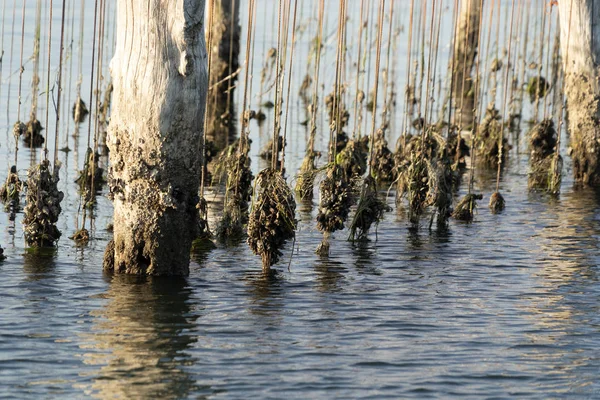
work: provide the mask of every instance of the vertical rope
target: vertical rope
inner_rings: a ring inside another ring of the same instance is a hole
[[[51,65],[51,49],[52,29],[53,7],[53,0],[50,0],[49,9],[49,21],[48,38],[47,71],[46,94],[46,110],[45,123],[46,129],[45,133],[44,150],[44,159],[47,160],[48,146],[47,148],[48,140],[48,124],[49,120],[50,98],[50,87]]]
[[[380,4],[378,14],[378,28],[376,42],[376,57],[374,89],[373,101],[372,124],[371,134],[369,172],[369,176],[372,176],[372,172],[374,161],[374,150],[376,126],[376,116],[379,81],[379,75],[381,56],[381,45],[383,33],[384,12],[385,6],[385,0],[380,0]]]
[[[510,85],[508,86],[510,69],[509,66],[511,61],[512,43],[511,37],[512,38],[514,22],[515,0],[512,0],[511,10],[510,27],[508,39],[508,47],[507,62],[505,76],[505,80],[503,103],[502,119],[498,145],[498,158],[496,182],[496,192],[499,192],[499,186],[501,171],[503,153],[504,139],[505,114],[507,109],[508,89]]]
[[[555,177],[558,173],[558,160],[560,156],[560,149],[562,128],[564,123],[563,117],[566,112],[566,103],[564,94],[566,85],[566,79],[569,72],[569,57],[570,45],[571,29],[573,9],[573,4],[574,0],[570,0],[569,17],[568,29],[567,34],[566,52],[564,65],[566,66],[564,70],[564,75],[562,83],[561,92],[561,100],[562,108],[559,114],[559,118],[557,134],[557,142],[555,152],[554,172]]]
[[[23,61],[24,45],[25,16],[26,0],[23,0],[22,15],[21,35],[20,52],[20,64],[19,75],[18,96],[17,119],[17,123],[21,125],[21,115],[22,93],[22,80],[24,69]],[[15,136],[15,146],[14,165],[17,166],[18,162],[18,152],[19,146],[18,144],[19,138]]]
[[[297,10],[298,0],[294,0],[294,6],[292,28],[292,42],[291,47],[289,67],[288,76],[288,86],[287,95],[286,110],[284,126],[283,143],[284,148],[282,152],[282,158],[280,171],[283,175],[285,160],[285,145],[287,138],[287,131],[289,111],[289,106],[291,102],[292,71],[293,65],[294,53],[296,41],[296,32],[297,14]]]
[[[310,154],[314,152],[316,129],[316,123],[318,104],[319,79],[320,71],[320,67],[323,37],[324,4],[324,0],[319,0],[318,23],[318,42],[315,47],[316,49],[314,73],[315,78],[314,89],[312,98],[311,117],[308,148]]]
[[[363,16],[365,5],[365,0],[361,0],[360,9],[359,22],[358,45],[358,51],[356,67],[356,90],[354,112],[354,120],[353,139],[356,140],[358,135],[357,132],[359,124],[358,117],[359,94],[360,92],[360,77],[361,57],[362,53],[363,31],[364,24],[363,23]]]
[[[66,8],[66,0],[62,0],[61,32],[59,56],[58,84],[58,92],[56,108],[56,117],[55,134],[54,141],[55,139],[54,158],[54,170],[56,170],[56,164],[58,160],[58,142],[60,122],[60,110],[62,90],[62,74],[63,64],[64,42],[64,32]]]
[[[410,82],[412,62],[411,60],[412,56],[413,28],[414,10],[414,6],[415,0],[411,0],[409,16],[408,48],[407,53],[407,70],[406,77],[405,94],[404,115],[401,132],[403,139],[403,146],[405,149],[406,143],[406,139],[409,121],[409,112],[410,90]]]

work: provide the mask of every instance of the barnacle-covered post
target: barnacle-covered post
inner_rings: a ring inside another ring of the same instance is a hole
[[[460,15],[458,23],[457,35],[454,42],[454,58],[452,62],[453,67],[452,88],[455,112],[454,120],[457,125],[463,129],[472,127],[473,123],[473,113],[475,105],[474,101],[475,83],[472,74],[478,50],[479,42],[479,34],[481,23],[482,0],[462,0],[460,10]]]
[[[223,149],[228,142],[227,137],[232,137],[236,132],[234,113],[234,92],[238,76],[240,45],[241,28],[239,16],[240,12],[240,6],[243,0],[205,0],[207,7],[207,43],[211,46],[208,50],[211,54],[211,70],[208,95],[207,132],[207,140],[214,141],[218,150]]]
[[[568,127],[571,137],[571,141],[574,177],[576,181],[588,185],[596,185],[600,183],[600,81],[600,69],[599,65],[600,55],[600,7],[595,0],[562,0],[558,2],[559,7],[561,36],[560,38],[565,78],[565,93],[567,101],[568,117]]]
[[[205,0],[179,0],[167,1],[118,0],[117,5],[117,33],[115,53],[111,63],[111,74],[114,87],[112,115],[108,135],[111,165],[109,175],[110,195],[114,203],[114,237],[105,254],[104,269],[115,272],[145,275],[188,275],[191,243],[197,234],[198,224],[197,202],[201,168],[200,149],[207,84],[206,52],[204,34]]]

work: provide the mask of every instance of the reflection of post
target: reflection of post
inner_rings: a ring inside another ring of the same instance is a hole
[[[190,289],[186,287],[186,281],[158,280],[148,281],[144,278],[124,276],[114,276],[106,294],[110,301],[99,313],[95,321],[96,328],[84,347],[92,347],[96,350],[109,352],[108,357],[101,357],[91,352],[86,353],[84,361],[86,364],[101,365],[92,384],[93,395],[100,398],[113,398],[138,399],[158,397],[165,398],[187,398],[195,383],[183,367],[190,364],[191,357],[188,351],[196,341],[194,330],[196,317],[190,307]]]
[[[595,0],[560,0],[559,5],[561,35],[560,40],[565,76],[565,93],[567,98],[568,116],[568,127],[571,137],[573,168],[576,181],[586,184],[595,185],[600,184],[600,103],[598,99],[600,95],[599,72],[600,48],[600,8]]]
[[[117,5],[117,33],[115,53],[111,63],[111,72],[114,88],[113,107],[108,139],[111,167],[109,176],[110,190],[114,203],[114,241],[109,247],[105,261],[105,269],[120,273],[156,275],[186,275],[189,271],[190,249],[198,227],[196,209],[200,176],[200,149],[207,84],[206,53],[204,38],[204,16],[205,0],[178,0],[147,3],[141,0],[118,0]]]
[[[239,22],[240,0],[206,0],[208,8],[207,14],[212,21],[212,25],[208,26],[207,38],[210,38],[211,65],[209,91],[207,105],[207,139],[215,142],[217,148],[221,149],[235,133],[235,123],[233,101],[233,94],[238,75],[241,27]]]
[[[454,46],[453,77],[453,86],[452,90],[456,112],[454,118],[456,124],[463,129],[472,127],[473,123],[474,103],[474,81],[472,76],[472,72],[477,54],[479,43],[479,37],[481,18],[481,6],[482,0],[463,0],[461,3],[460,14]]]

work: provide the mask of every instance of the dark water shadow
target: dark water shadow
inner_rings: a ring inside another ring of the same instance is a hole
[[[195,240],[192,244],[191,255],[192,260],[196,262],[200,267],[203,267],[209,256],[212,251],[218,247],[215,244],[211,239],[205,238]]]
[[[368,240],[359,240],[352,243],[351,248],[352,254],[355,261],[355,266],[359,274],[376,275],[382,275],[381,270],[375,266],[373,260],[375,257],[375,250],[376,242]]]
[[[248,293],[250,296],[250,304],[249,309],[252,314],[260,316],[273,317],[279,317],[283,306],[283,300],[285,293],[285,280],[283,274],[274,269],[267,272],[261,271],[246,273],[243,279],[248,285]]]
[[[57,248],[28,248],[23,255],[23,269],[27,277],[27,281],[36,281],[45,279],[53,276],[56,266],[57,252]]]
[[[348,271],[343,262],[337,261],[327,257],[320,257],[315,263],[314,267],[316,274],[316,279],[318,283],[318,290],[325,293],[331,293],[343,291],[345,276]]]
[[[104,277],[110,282],[104,297],[109,301],[103,308],[94,313],[94,328],[86,336],[85,346],[88,350],[84,357],[84,363],[99,367],[92,375],[90,386],[94,397],[103,398],[186,398],[190,393],[208,388],[199,388],[187,369],[197,361],[190,354],[192,348],[197,341],[196,322],[198,318],[197,307],[192,299],[192,290],[184,278],[162,279],[117,275]]]

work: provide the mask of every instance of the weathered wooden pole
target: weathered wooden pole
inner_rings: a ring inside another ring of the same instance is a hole
[[[565,80],[565,93],[567,102],[568,122],[575,180],[586,185],[596,185],[600,183],[600,84],[598,80],[600,76],[600,5],[597,0],[559,0],[559,6],[561,33],[561,47]]]
[[[207,28],[206,36],[210,46],[208,50],[211,54],[210,80],[207,107],[207,139],[213,141],[218,149],[222,149],[235,135],[236,129],[236,119],[234,115],[234,91],[239,71],[239,61],[241,28],[239,19],[240,3],[244,0],[206,0],[207,6],[207,14],[212,21]]]
[[[462,130],[473,127],[473,120],[475,104],[475,83],[472,74],[478,52],[481,20],[482,4],[482,0],[462,0],[460,8],[459,18],[454,45],[453,76],[452,83],[453,102],[455,110],[454,121]]]
[[[110,196],[114,203],[114,237],[105,254],[104,269],[118,273],[146,275],[188,275],[191,243],[196,234],[198,225],[197,205],[200,173],[200,149],[207,88],[207,57],[204,35],[205,0],[118,0],[117,5],[117,35],[115,53],[111,63],[111,74],[114,87],[112,116],[108,134],[108,146],[110,150]]]

